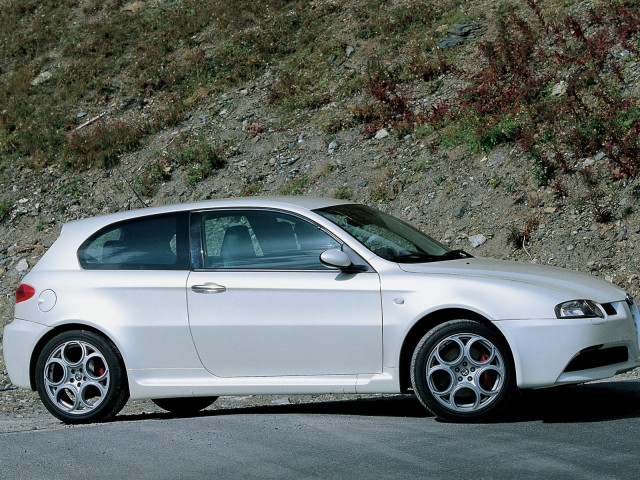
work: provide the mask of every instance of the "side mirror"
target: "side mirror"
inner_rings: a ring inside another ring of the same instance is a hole
[[[330,249],[321,253],[320,257],[320,261],[327,266],[336,267],[342,270],[347,269],[353,265],[348,255],[344,252],[338,249]]]

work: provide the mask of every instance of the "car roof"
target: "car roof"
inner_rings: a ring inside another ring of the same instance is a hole
[[[349,201],[320,197],[284,196],[261,197],[253,196],[247,197],[207,200],[198,202],[183,203],[137,209],[72,221],[64,225],[65,230],[73,230],[79,233],[81,231],[85,232],[94,231],[104,226],[118,221],[150,215],[182,211],[203,210],[218,208],[267,208],[288,210],[301,213],[312,210],[336,205],[354,203]]]

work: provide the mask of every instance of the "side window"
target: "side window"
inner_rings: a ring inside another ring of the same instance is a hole
[[[328,268],[319,261],[320,253],[331,248],[340,248],[340,244],[329,235],[310,223],[297,217],[283,213],[258,211],[227,211],[203,213],[201,222],[204,259],[204,268],[259,269],[280,270],[303,269],[324,270]]]
[[[108,226],[95,233],[84,242],[78,251],[78,258],[83,269],[128,269],[171,270],[188,269],[187,220],[187,214],[183,213],[143,217],[116,223]]]

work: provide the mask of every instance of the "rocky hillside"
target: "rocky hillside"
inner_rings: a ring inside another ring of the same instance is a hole
[[[0,53],[0,328],[11,320],[14,288],[55,239],[63,223],[79,218],[141,207],[141,201],[153,205],[246,195],[298,195],[331,196],[367,203],[406,219],[438,239],[473,254],[570,268],[606,278],[638,296],[640,292],[640,262],[636,251],[640,238],[639,128],[640,124],[640,4],[634,0],[574,2],[539,1],[498,2],[358,0],[231,2],[229,8],[213,1],[21,1],[1,2]]]

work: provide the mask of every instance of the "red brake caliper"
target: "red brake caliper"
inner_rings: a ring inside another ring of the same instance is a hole
[[[106,369],[104,365],[100,365],[96,370],[98,378],[99,377],[100,377],[105,373]],[[102,380],[102,381],[98,382],[104,386],[105,384],[106,386],[106,380]]]
[[[479,382],[481,387],[485,390],[490,390],[493,385],[494,385],[495,381],[495,376],[493,371],[487,371],[480,375]],[[486,362],[489,358],[489,353],[483,353],[480,358],[480,362]]]

